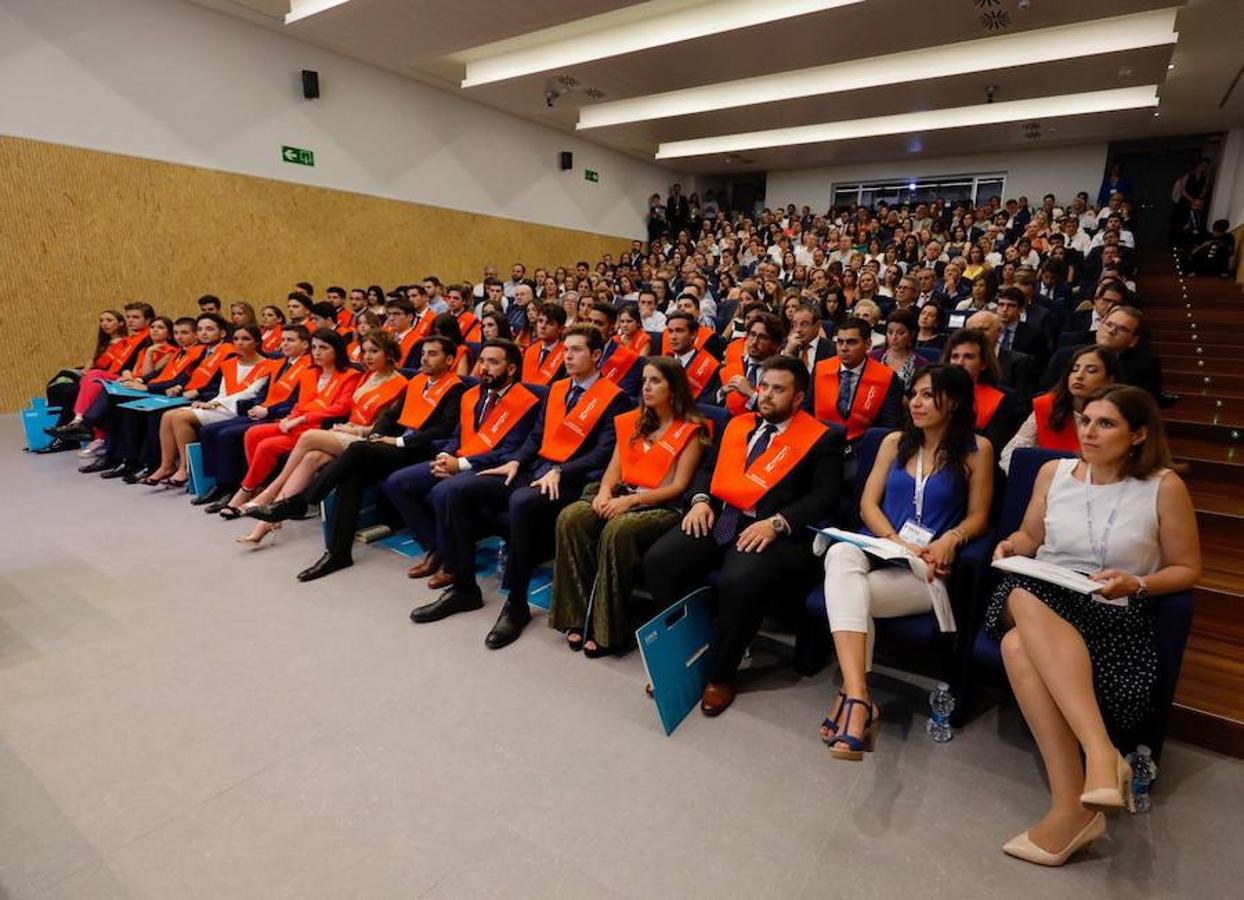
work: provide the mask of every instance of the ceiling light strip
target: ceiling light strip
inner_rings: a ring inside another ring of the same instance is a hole
[[[467,61],[462,88],[472,87],[685,41],[863,2],[855,0],[712,0],[691,5],[677,0],[651,0],[625,10],[635,16],[634,20],[619,25],[612,16],[608,24],[573,36],[539,41],[540,32],[523,36],[538,41],[536,45]]]
[[[919,112],[661,143],[655,159],[669,159],[818,143],[1028,120],[1108,112],[1158,106],[1157,85],[1142,86]]]
[[[589,129],[843,92],[886,85],[912,82],[1172,44],[1179,39],[1174,26],[1178,9],[1170,8],[929,48],[684,89],[588,106],[581,110],[577,129]]]
[[[284,17],[284,24],[288,25],[332,8],[349,2],[349,0],[290,0],[290,12]]]

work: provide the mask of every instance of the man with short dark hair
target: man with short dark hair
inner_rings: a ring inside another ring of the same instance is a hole
[[[615,340],[615,332],[618,308],[607,302],[595,303],[587,316],[587,323],[598,330],[605,342],[599,366],[601,376],[615,383],[630,397],[637,398],[642,385],[643,359],[639,354]]]
[[[821,421],[844,427],[848,443],[855,444],[870,427],[898,428],[902,419],[902,382],[890,367],[869,356],[872,328],[866,320],[848,316],[839,326],[835,334],[837,356],[824,359],[815,366],[804,406]]]
[[[645,581],[662,609],[702,582],[709,569],[719,568],[717,637],[710,649],[708,681],[700,708],[708,716],[717,716],[732,703],[738,664],[772,603],[802,603],[820,568],[810,550],[811,534],[807,526],[827,520],[835,511],[843,484],[842,437],[801,410],[808,381],[807,371],[798,360],[775,355],[764,363],[757,388],[756,412],[734,417],[692,480],[692,502],[680,525],[667,532],[644,554]]]
[[[536,322],[535,338],[523,353],[522,381],[529,384],[547,385],[564,375],[563,359],[564,355],[564,346],[561,339],[566,320],[566,310],[560,305],[551,301],[540,304]]]
[[[567,377],[552,384],[531,433],[512,460],[479,472],[453,476],[444,486],[444,562],[454,576],[454,583],[438,600],[412,610],[411,620],[419,624],[436,621],[453,614],[483,607],[483,597],[475,578],[474,563],[475,543],[486,517],[508,509],[507,561],[504,580],[510,595],[484,644],[496,650],[516,640],[531,617],[527,602],[528,583],[537,563],[551,550],[555,519],[560,510],[578,498],[586,484],[602,475],[617,443],[612,419],[633,405],[615,384],[600,377],[597,368],[604,342],[598,330],[585,325],[571,327],[564,340],[564,361]]]
[[[1097,329],[1094,340],[1095,345],[1114,351],[1119,359],[1123,383],[1144,389],[1159,401],[1162,397],[1162,369],[1159,357],[1150,349],[1140,345],[1143,314],[1137,307],[1120,304],[1112,308]],[[1077,347],[1064,347],[1052,357],[1041,380],[1041,389],[1050,389],[1060,378],[1070,356]]]
[[[668,349],[663,355],[673,357],[686,371],[692,397],[700,402],[707,402],[715,396],[721,385],[719,374],[720,364],[718,358],[705,349],[696,347],[694,341],[698,322],[691,313],[680,311],[669,314],[664,336]]]
[[[202,296],[198,299],[197,304],[201,313],[209,313],[219,315],[221,310],[221,302],[218,296],[207,294]]]
[[[407,571],[408,578],[429,578],[429,589],[442,589],[454,583],[455,575],[446,567],[445,534],[447,520],[441,487],[456,475],[493,468],[509,459],[521,448],[537,417],[540,397],[519,382],[522,361],[521,350],[510,340],[486,340],[479,352],[479,383],[462,394],[457,431],[433,460],[398,470],[383,481],[382,490],[423,548],[426,556]]]
[[[737,359],[731,359],[723,365],[720,371],[722,386],[718,395],[719,400],[734,417],[754,410],[757,399],[757,387],[764,363],[778,354],[781,349],[784,336],[780,319],[774,313],[764,312],[755,316],[748,324],[744,339],[744,351]]]
[[[1002,350],[1013,350],[1027,354],[1037,360],[1039,365],[1043,365],[1049,358],[1050,350],[1046,333],[1025,319],[1024,313],[1028,306],[1028,301],[1023,291],[1015,286],[1001,289],[997,298],[997,313],[1002,325],[1002,332],[997,346]]]
[[[427,275],[422,281],[422,285],[428,297],[428,304],[433,313],[438,315],[447,311],[448,307],[442,293],[443,289],[441,280],[435,275]]]

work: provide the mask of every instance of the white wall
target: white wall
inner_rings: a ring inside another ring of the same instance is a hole
[[[1218,219],[1227,219],[1232,229],[1244,225],[1244,127],[1237,127],[1228,132],[1214,177],[1213,194],[1207,221],[1211,222]]]
[[[0,4],[0,133],[601,233],[630,236],[645,235],[646,198],[679,178],[673,172],[614,152],[182,0],[3,0]],[[314,169],[281,162],[281,145],[309,148],[316,154]],[[299,74],[303,68],[319,70],[322,96],[313,102],[302,99]],[[557,152],[573,150],[575,169],[559,172]],[[584,180],[584,167],[599,171],[599,183]]]
[[[1099,144],[951,157],[912,157],[896,160],[773,172],[768,173],[765,204],[771,207],[793,203],[810,205],[815,210],[824,210],[830,206],[832,185],[866,180],[1007,172],[1006,193],[1007,198],[1026,195],[1035,207],[1043,194],[1052,192],[1061,203],[1070,199],[1079,191],[1087,191],[1094,201],[1104,173],[1107,144]]]

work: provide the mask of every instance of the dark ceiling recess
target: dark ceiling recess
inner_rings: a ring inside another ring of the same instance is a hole
[[[1224,94],[1218,106],[1219,109],[1224,109],[1232,94],[1239,85],[1244,75],[1244,65],[1242,65],[1235,75],[1231,83]]]

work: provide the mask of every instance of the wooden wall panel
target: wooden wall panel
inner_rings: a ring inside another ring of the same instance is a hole
[[[295,281],[311,280],[320,299],[329,283],[350,287],[377,283],[387,288],[435,273],[445,281],[479,278],[484,264],[496,264],[504,278],[516,259],[529,265],[566,265],[628,248],[629,238],[597,234],[41,142],[0,136],[0,411],[16,411],[58,368],[82,363],[93,345],[96,313],[134,299],[148,300],[163,314],[193,314],[197,297],[207,292],[260,305],[283,300]]]

